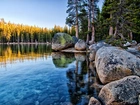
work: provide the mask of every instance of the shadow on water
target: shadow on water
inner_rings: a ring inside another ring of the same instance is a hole
[[[95,67],[94,62],[89,62],[88,55],[89,54],[75,53],[67,53],[55,52],[51,52],[51,46],[41,45],[14,45],[6,46],[8,45],[3,45],[1,46],[0,47],[0,63],[3,67],[4,66],[10,63],[11,64],[17,65],[19,64],[14,62],[17,61],[22,61],[22,65],[24,65],[24,61],[28,63],[28,60],[38,60],[38,58],[43,58],[43,60],[45,56],[46,60],[45,61],[40,60],[36,63],[32,62],[32,68],[30,65],[24,68],[21,68],[21,72],[19,69],[17,72],[13,72],[9,77],[3,76],[2,80],[0,77],[0,84],[6,84],[2,86],[4,87],[0,87],[0,92],[3,92],[3,95],[5,95],[5,99],[1,93],[0,98],[0,102],[2,102],[6,104],[8,100],[7,99],[8,95],[12,103],[16,105],[18,105],[14,103],[17,102],[19,105],[27,103],[31,103],[37,105],[87,105],[90,97],[92,96],[97,97],[97,95],[100,89],[99,82]],[[14,82],[11,85],[11,80],[10,76],[11,76]],[[4,71],[2,71],[6,74],[8,72]],[[18,96],[14,96],[14,94],[18,94]],[[29,70],[25,72],[24,71],[25,69]],[[6,83],[2,81],[3,80],[7,81],[6,82]],[[14,87],[10,89],[9,88],[9,87]],[[48,56],[50,57],[48,60]],[[15,70],[15,68],[12,69]]]

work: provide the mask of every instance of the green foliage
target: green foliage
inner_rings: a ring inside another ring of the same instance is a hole
[[[111,25],[113,28],[113,33],[117,39],[118,40],[114,42],[114,45],[121,44],[122,42],[117,41],[121,38],[127,39],[131,37],[129,36],[132,31],[133,37],[133,39],[137,41],[138,42],[140,42],[140,13],[139,15],[140,7],[140,0],[134,0],[136,1],[130,0],[105,0],[101,13],[98,13],[97,17],[96,18],[97,20],[95,26],[96,36],[95,34],[96,40],[97,41],[98,41],[106,38],[109,33],[109,29]],[[116,30],[116,34],[114,34],[115,32]]]
[[[66,42],[63,36],[59,36],[61,37],[58,37],[58,41],[59,41],[61,45],[65,45]]]
[[[71,43],[72,42],[72,38],[69,34],[63,33],[56,33],[56,34],[53,39],[54,44],[55,43],[58,43],[62,45],[65,45],[67,43]]]
[[[65,33],[63,36],[63,37],[67,43],[72,41],[72,37],[68,34]]]
[[[131,42],[133,40],[127,39],[124,40],[119,38],[113,38],[115,37],[111,36],[108,35],[105,40],[105,42],[112,45],[113,46],[122,47],[123,48],[127,48],[122,45],[126,44],[127,42]]]

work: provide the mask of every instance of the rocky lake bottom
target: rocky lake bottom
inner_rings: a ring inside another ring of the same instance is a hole
[[[29,46],[23,45],[25,46],[18,46],[14,45],[12,46],[0,46],[0,101],[0,105],[87,105],[89,101],[89,97],[93,95],[96,96],[96,89],[90,90],[90,86],[93,81],[91,81],[90,73],[89,72],[86,66],[86,59],[84,58],[80,60],[82,61],[77,61],[74,54],[66,54],[56,53],[58,52],[53,53],[50,51],[49,46],[44,45],[42,46]],[[85,58],[85,55],[81,55],[84,56]]]

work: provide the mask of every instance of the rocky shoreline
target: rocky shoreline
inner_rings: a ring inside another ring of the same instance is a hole
[[[101,89],[98,95],[98,99],[91,97],[90,102],[89,100],[89,105],[138,105],[140,102],[140,60],[139,55],[135,55],[119,47],[115,47],[104,43],[105,42],[93,44],[88,47],[84,41],[80,39],[76,43],[72,43],[74,42],[72,38],[66,39],[67,35],[59,33],[55,35],[52,44],[52,49],[56,51],[69,52],[88,52],[89,54],[89,59],[91,66],[95,65],[97,74],[102,85],[98,85]],[[70,47],[74,45],[74,48],[69,49],[65,49]],[[62,40],[63,38],[63,44],[59,38],[60,36]]]

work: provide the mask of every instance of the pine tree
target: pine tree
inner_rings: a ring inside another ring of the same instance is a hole
[[[73,26],[74,25],[75,26],[76,34],[77,39],[79,36],[78,37],[79,33],[79,17],[78,16],[79,12],[80,4],[82,0],[68,0],[68,7],[67,5],[68,8],[66,12],[68,13],[68,17],[66,19],[66,24],[70,25],[68,26]]]

